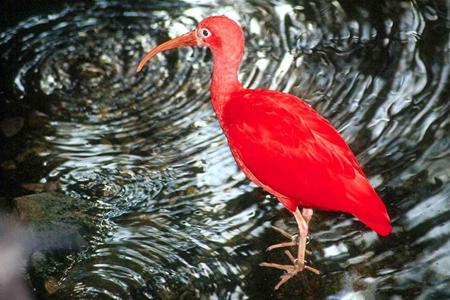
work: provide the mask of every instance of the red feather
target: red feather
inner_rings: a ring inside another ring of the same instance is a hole
[[[335,211],[342,211],[350,213],[381,235],[388,235],[392,230],[386,208],[359,166],[355,157],[341,136],[329,123],[307,104],[292,95],[275,91],[243,89],[233,93],[223,109],[221,124],[227,137],[233,154],[239,166],[249,178],[264,189],[278,197],[285,207],[292,212],[299,206]]]

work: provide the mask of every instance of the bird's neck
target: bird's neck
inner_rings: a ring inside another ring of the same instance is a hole
[[[214,110],[220,122],[221,121],[224,106],[229,99],[231,94],[242,89],[242,85],[238,79],[238,73],[242,57],[242,50],[237,50],[235,48],[230,51],[212,51],[213,57],[213,67],[211,87],[211,97]]]

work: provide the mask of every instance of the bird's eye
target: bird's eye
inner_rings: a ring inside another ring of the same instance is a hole
[[[202,28],[201,30],[200,28],[199,34],[200,32],[200,37],[202,38],[206,38],[210,36],[211,34],[211,33],[208,29],[204,28]]]

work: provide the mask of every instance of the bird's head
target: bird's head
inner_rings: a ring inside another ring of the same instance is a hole
[[[144,56],[138,65],[136,71],[140,72],[148,60],[149,60],[158,53],[171,49],[187,46],[206,46],[210,48],[213,54],[218,53],[222,53],[227,54],[232,57],[236,55],[238,56],[242,56],[244,41],[244,36],[241,28],[236,22],[229,18],[224,16],[213,16],[202,20],[194,30],[188,33],[165,42],[155,47]]]

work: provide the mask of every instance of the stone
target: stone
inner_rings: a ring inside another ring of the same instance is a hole
[[[24,227],[21,236],[21,247],[30,259],[28,274],[35,292],[39,299],[64,293],[65,287],[63,283],[64,271],[70,263],[70,256],[75,255],[86,244],[82,237],[95,229],[96,219],[86,211],[93,206],[88,202],[56,192],[44,192],[15,198],[13,202],[15,212]]]
[[[6,118],[1,121],[0,126],[2,132],[4,136],[9,137],[7,138],[12,137],[18,133],[23,128],[24,124],[24,118],[20,117],[12,117],[10,118]]]
[[[42,229],[48,231],[53,229],[70,228],[76,229],[76,231],[89,226],[88,221],[92,218],[83,212],[89,207],[84,201],[56,192],[45,192],[14,198],[14,205],[20,220],[31,225],[36,229]]]

